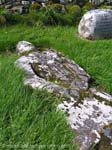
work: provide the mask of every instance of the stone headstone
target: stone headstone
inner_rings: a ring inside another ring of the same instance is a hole
[[[106,39],[112,38],[112,10],[110,9],[98,9],[96,10],[92,10],[86,13],[82,18],[79,24],[78,29],[79,35],[84,38],[91,39],[101,39],[108,38]]]

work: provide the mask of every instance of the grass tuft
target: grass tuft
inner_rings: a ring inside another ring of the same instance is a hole
[[[17,57],[12,55],[13,56],[11,56],[7,58],[5,56],[1,56],[0,59],[0,95],[0,149],[10,150],[15,149],[13,150],[20,149],[29,149],[34,150],[32,149],[47,150],[62,150],[60,149],[66,150],[64,149],[71,150],[78,150],[78,148],[72,143],[73,139],[73,134],[71,130],[67,124],[66,121],[65,117],[63,113],[57,110],[57,105],[59,102],[59,98],[54,97],[53,95],[48,93],[45,91],[37,91],[39,90],[34,91],[28,87],[23,86],[23,82],[24,74],[14,66],[14,62]]]

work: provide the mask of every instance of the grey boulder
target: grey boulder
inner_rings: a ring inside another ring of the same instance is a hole
[[[22,54],[27,53],[35,49],[35,47],[32,43],[25,41],[22,41],[18,42],[18,43],[16,47],[16,50],[18,54]]]
[[[97,10],[92,10],[87,12],[82,18],[79,24],[78,28],[78,32],[81,37],[88,39],[97,39],[112,38],[112,10],[110,9],[95,9]]]

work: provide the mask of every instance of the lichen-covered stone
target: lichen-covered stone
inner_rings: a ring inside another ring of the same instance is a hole
[[[55,50],[49,49],[45,49],[41,51],[38,50],[34,52],[29,53],[27,56],[23,56],[16,61],[17,66],[18,65],[26,71],[27,75],[27,77],[25,81],[25,84],[27,84],[33,87],[34,88],[46,89],[51,92],[53,92],[57,94],[64,95],[71,97],[72,97],[77,100],[81,99],[80,98],[80,90],[87,90],[88,88],[88,83],[90,79],[90,76],[78,65],[73,61],[64,56],[60,53],[53,51]]]
[[[68,119],[67,119],[69,124],[70,124],[72,129],[76,131],[77,135],[75,140],[79,142],[81,150],[88,150],[88,148],[94,143],[98,143],[101,139],[101,135],[98,133],[103,133],[103,126],[107,125],[110,123],[112,123],[112,107],[107,105],[106,106],[104,102],[105,101],[101,102],[97,99],[93,97],[86,97],[83,101],[83,103],[77,103],[76,101],[72,100],[68,102],[67,101],[63,101],[62,103],[58,105],[58,107],[68,113]]]
[[[18,54],[24,54],[29,52],[35,49],[34,45],[32,43],[25,41],[22,41],[18,42],[18,43],[16,47],[16,50]]]
[[[84,38],[91,39],[97,39],[112,38],[112,10],[110,9],[98,9],[96,10],[92,10],[86,13],[82,18],[79,24],[78,29],[79,35]]]
[[[26,77],[24,83],[26,85],[28,85],[35,89],[37,88],[40,89],[46,89],[46,90],[62,97],[63,97],[64,101],[59,104],[58,108],[65,111],[68,115],[67,120],[73,130],[75,131],[76,135],[75,141],[77,141],[80,145],[80,150],[88,150],[88,149],[92,144],[96,144],[100,141],[102,136],[101,135],[105,133],[104,127],[106,124],[106,126],[112,123],[112,107],[108,104],[112,102],[112,96],[102,91],[98,91],[97,89],[93,88],[89,88],[89,82],[91,78],[89,74],[84,71],[84,69],[83,69],[72,60],[58,52],[52,49],[46,48],[40,48],[36,49],[36,47],[34,50],[24,56],[22,56],[16,61],[16,65],[22,69],[26,72]],[[102,145],[99,146],[102,147]]]

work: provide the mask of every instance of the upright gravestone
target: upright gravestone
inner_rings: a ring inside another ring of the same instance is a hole
[[[86,13],[82,18],[79,24],[78,29],[79,35],[84,38],[91,39],[97,39],[112,38],[112,10],[110,9],[98,9],[96,10],[92,10]]]

